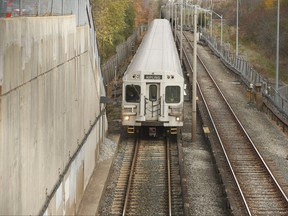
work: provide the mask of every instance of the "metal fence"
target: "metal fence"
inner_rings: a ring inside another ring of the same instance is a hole
[[[113,56],[106,62],[102,65],[102,74],[104,82],[106,86],[117,76],[121,75],[125,72],[125,68],[121,68],[123,69],[121,71],[120,65],[133,54],[135,47],[135,46],[137,39],[137,33],[135,33],[129,37],[125,42],[117,46],[116,50],[116,54]]]
[[[246,59],[240,56],[236,56],[235,53],[231,53],[227,47],[221,45],[219,41],[214,37],[205,31],[202,31],[201,38],[207,42],[209,46],[227,67],[237,74],[241,76],[242,81],[248,86],[246,87],[254,86],[257,84],[262,84],[262,95],[272,102],[277,109],[287,118],[288,116],[288,86],[281,87],[279,91],[276,91],[273,83],[269,82],[269,80],[260,74],[250,65]]]

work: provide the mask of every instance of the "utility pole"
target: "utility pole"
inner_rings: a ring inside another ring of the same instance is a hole
[[[210,30],[210,37],[212,37],[213,33],[213,15],[212,11],[210,11],[211,13],[210,12],[211,17]]]
[[[183,33],[183,0],[181,0],[180,13],[180,61],[182,66],[183,52],[183,39],[182,41]]]
[[[195,142],[196,140],[196,100],[197,95],[196,93],[197,89],[196,85],[197,87],[197,8],[195,5],[194,10],[194,40],[193,47],[194,45],[193,54],[193,74],[192,97],[192,137],[192,142]]]
[[[174,37],[175,43],[177,39],[176,38],[177,24],[178,26],[177,17],[178,19],[177,14],[177,6],[175,3],[175,17],[174,30]]]
[[[239,4],[238,0],[237,1],[237,8],[236,23],[236,58],[238,55],[238,31],[239,17]]]
[[[279,85],[278,81],[279,77],[279,41],[280,29],[279,25],[280,27],[280,0],[278,0],[277,17],[277,40],[276,57],[276,77],[275,90],[278,91]]]
[[[173,18],[174,13],[173,15],[174,11],[173,12],[174,8],[174,2],[173,1],[175,0],[172,0],[172,9],[171,18],[170,16],[172,29],[173,31],[173,24],[174,16]]]

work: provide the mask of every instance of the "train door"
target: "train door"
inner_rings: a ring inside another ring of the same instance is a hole
[[[160,90],[160,84],[158,83],[147,83],[146,88],[145,108],[145,112],[146,120],[149,121],[157,121],[160,114],[161,109]]]

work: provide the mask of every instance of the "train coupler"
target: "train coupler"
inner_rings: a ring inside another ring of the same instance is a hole
[[[127,133],[130,134],[134,134],[135,132],[135,127],[133,126],[128,126],[127,129]]]
[[[176,128],[170,128],[170,134],[173,135],[177,135],[178,129]]]
[[[157,133],[156,127],[149,127],[149,136],[151,136],[156,137]]]

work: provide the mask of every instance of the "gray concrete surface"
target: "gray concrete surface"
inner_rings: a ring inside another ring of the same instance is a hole
[[[2,79],[1,85],[2,89],[1,93],[0,152],[0,215],[36,215],[44,208],[44,215],[75,215],[84,191],[93,172],[100,145],[107,130],[107,120],[104,114],[92,129],[92,124],[100,114],[101,107],[99,99],[103,93],[95,59],[95,55],[90,42],[90,25],[76,26],[75,16],[26,17],[6,19],[0,19],[0,71]],[[91,133],[85,141],[83,146],[70,164],[69,162],[79,146],[90,129]],[[64,172],[68,162],[69,168]],[[47,208],[43,207],[47,203]]]
[[[101,199],[102,196],[105,191],[107,178],[108,178],[110,169],[113,162],[114,156],[114,154],[110,152],[111,156],[112,157],[108,157],[103,160],[99,160],[96,164],[93,174],[85,191],[78,210],[77,215],[87,216],[88,215],[96,215]],[[114,142],[118,145],[118,144],[120,140],[120,133],[119,135],[115,134],[111,134],[107,136]]]

